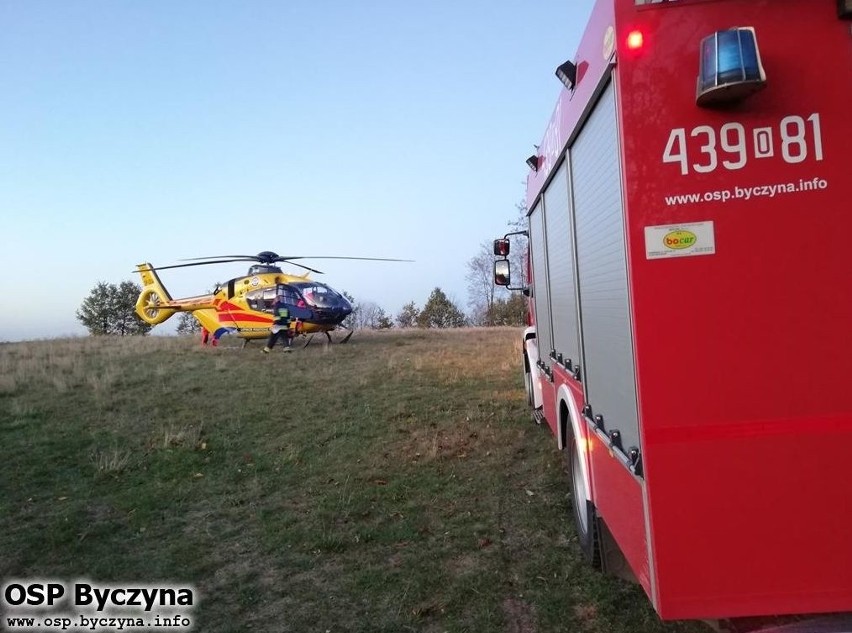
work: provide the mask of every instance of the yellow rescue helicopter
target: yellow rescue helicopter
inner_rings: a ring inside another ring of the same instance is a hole
[[[313,259],[336,259],[382,261],[412,261],[382,258],[318,256],[281,256],[271,251],[264,251],[254,255],[229,255],[188,259],[187,263],[156,267],[148,263],[138,264],[136,270],[141,276],[143,287],[134,309],[140,318],[151,325],[161,324],[177,312],[191,312],[205,330],[212,335],[214,344],[223,334],[231,334],[244,339],[244,346],[252,339],[263,339],[268,336],[273,322],[272,305],[278,295],[282,295],[293,319],[290,335],[311,335],[323,331],[331,343],[330,331],[343,327],[342,323],[354,308],[342,294],[325,284],[309,279],[310,273],[322,274],[322,272],[292,260]],[[177,299],[172,298],[160,280],[158,271],[170,269],[232,262],[252,262],[246,275],[216,285],[212,293]],[[303,275],[285,274],[277,264],[284,262],[308,271]],[[350,329],[341,342],[347,342],[353,333]]]

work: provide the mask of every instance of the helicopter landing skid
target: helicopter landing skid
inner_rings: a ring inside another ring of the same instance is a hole
[[[345,337],[336,344],[344,344],[348,342],[351,337],[354,333],[354,330],[349,330]],[[329,332],[325,330],[324,334],[326,335],[327,339],[326,345],[330,345],[334,342]],[[311,342],[315,334],[311,334],[307,339],[304,345],[303,344],[303,349],[307,347]]]

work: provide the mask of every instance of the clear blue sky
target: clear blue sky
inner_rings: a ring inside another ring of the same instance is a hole
[[[74,311],[97,282],[139,281],[132,271],[136,263],[171,264],[182,258],[272,250],[282,254],[413,258],[417,263],[307,261],[327,273],[316,278],[395,314],[410,299],[421,306],[436,285],[466,309],[466,264],[482,242],[503,234],[524,194],[525,159],[541,139],[561,88],[553,69],[574,55],[593,0],[435,0],[431,2],[312,0],[294,1],[136,0],[0,0],[0,220],[0,341],[84,334]],[[163,280],[174,297],[203,293],[215,283],[244,273],[245,265],[231,264],[163,272]]]

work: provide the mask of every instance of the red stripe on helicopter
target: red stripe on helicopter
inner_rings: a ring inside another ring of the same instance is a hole
[[[220,310],[227,311],[235,311],[239,312],[245,310],[240,306],[232,303],[228,301],[221,301],[221,303],[216,307]]]
[[[268,324],[272,322],[272,318],[267,316],[263,316],[242,312],[219,312],[219,322],[226,322],[238,321],[251,322],[255,322]]]

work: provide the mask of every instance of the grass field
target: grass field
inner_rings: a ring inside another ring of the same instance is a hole
[[[567,478],[550,432],[529,422],[519,367],[519,331],[512,329],[358,333],[347,346],[317,346],[262,357],[258,347],[205,349],[194,339],[161,337],[54,340],[0,345],[0,582],[12,578],[90,579],[99,583],[193,583],[201,598],[193,613],[197,631],[529,632],[608,632],[706,631],[702,624],[661,624],[639,587],[593,572],[583,563],[571,522]]]

